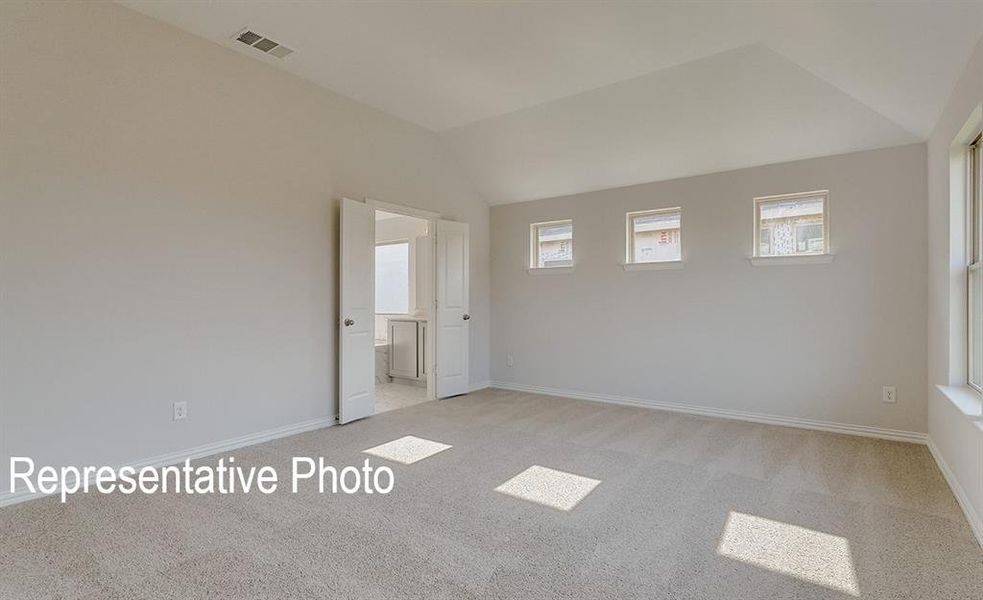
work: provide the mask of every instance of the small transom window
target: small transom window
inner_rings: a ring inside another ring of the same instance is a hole
[[[627,252],[626,263],[631,264],[676,261],[681,260],[681,208],[671,208],[627,213]]]
[[[530,268],[538,268],[569,267],[573,265],[573,220],[563,220],[540,223],[531,224]]]
[[[823,191],[755,198],[754,257],[766,257],[820,255],[829,253],[828,202],[828,191]]]

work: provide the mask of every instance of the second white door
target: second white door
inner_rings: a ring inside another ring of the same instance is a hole
[[[436,354],[435,394],[438,399],[469,392],[469,345],[471,316],[469,306],[469,224],[438,219],[436,227],[436,250],[435,254],[436,278],[436,323],[435,332]]]

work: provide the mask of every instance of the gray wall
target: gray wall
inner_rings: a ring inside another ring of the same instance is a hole
[[[492,381],[564,390],[921,432],[926,430],[926,150],[921,144],[701,176],[492,208]],[[829,188],[833,264],[751,267],[752,197]],[[623,272],[625,212],[681,205],[684,268],[680,270]],[[533,275],[526,272],[530,222],[573,218],[576,269],[570,274]],[[896,385],[899,399],[895,406],[881,403],[881,386]],[[514,367],[506,367],[506,353],[513,353]]]
[[[957,135],[983,101],[983,40],[977,46],[951,96],[928,143],[928,234],[929,238],[928,391],[928,433],[934,447],[948,468],[956,491],[979,538],[983,544],[983,421],[966,415],[935,387],[939,384],[959,386],[965,385],[966,323],[964,236],[965,217],[962,202],[954,205],[950,198],[950,149]],[[955,155],[958,162],[963,156]]]
[[[111,3],[0,3],[0,328],[0,493],[7,488],[9,455],[27,455],[47,464],[116,464],[332,415],[336,413],[337,201],[341,196],[366,197],[431,210],[471,224],[471,376],[474,383],[488,380],[488,210],[430,132],[358,104],[246,57]],[[189,400],[189,420],[171,422],[172,401]]]

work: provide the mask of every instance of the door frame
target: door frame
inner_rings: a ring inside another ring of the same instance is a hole
[[[363,200],[367,206],[373,209],[423,219],[428,222],[428,233],[430,237],[430,256],[429,267],[431,271],[431,305],[426,308],[428,316],[424,349],[425,356],[427,399],[432,400],[436,399],[436,380],[435,376],[436,362],[436,333],[435,329],[436,313],[436,225],[441,216],[439,213],[381,201],[367,197]]]

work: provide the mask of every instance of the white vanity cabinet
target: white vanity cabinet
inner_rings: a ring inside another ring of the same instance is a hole
[[[389,376],[421,381],[426,379],[425,362],[425,344],[427,325],[426,321],[412,318],[389,318],[388,327],[389,353]]]

